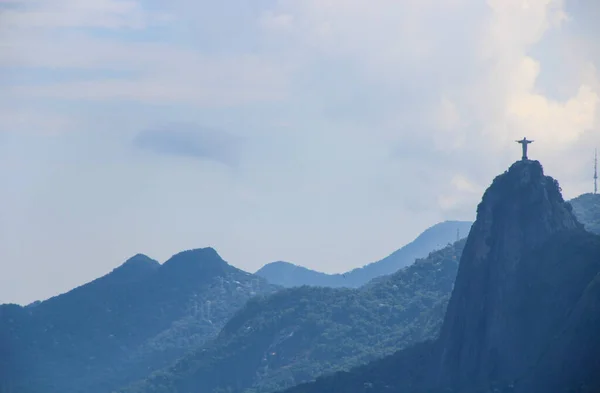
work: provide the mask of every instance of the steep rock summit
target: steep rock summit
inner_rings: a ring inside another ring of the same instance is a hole
[[[539,253],[556,234],[583,230],[567,203],[563,200],[558,182],[552,178],[544,175],[542,167],[538,161],[521,161],[512,165],[508,171],[497,177],[485,193],[477,211],[477,217],[463,253],[452,298],[449,304],[440,339],[440,381],[442,385],[460,387],[486,385],[491,381],[512,381],[535,363],[542,350],[543,343],[540,339],[549,337],[562,315],[575,301],[567,284],[551,273],[561,265],[547,265],[533,254]],[[541,282],[543,277],[551,277],[553,281]],[[577,292],[582,288],[578,285],[573,291]]]

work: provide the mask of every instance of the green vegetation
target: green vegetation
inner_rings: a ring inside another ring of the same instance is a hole
[[[179,253],[162,265],[144,256],[136,256],[109,274],[60,296],[26,307],[11,305],[0,306],[0,342],[8,348],[2,348],[10,357],[11,373],[0,374],[0,387],[9,386],[14,392],[73,393],[106,392],[146,376],[153,371],[167,366],[188,352],[215,337],[229,318],[257,293],[271,293],[276,289],[264,280],[228,265],[210,248]]]
[[[436,252],[391,276],[386,277],[359,290],[305,287],[283,290],[267,297],[253,298],[227,323],[217,339],[179,361],[171,368],[156,373],[147,380],[125,390],[131,393],[217,392],[242,391],[257,393],[270,392],[315,379],[320,375],[350,368],[390,354],[413,343],[435,338],[438,333],[456,274],[458,263],[465,240]]]
[[[520,380],[500,383],[490,383],[491,388],[483,390],[473,390],[468,392],[572,392],[586,390],[568,390],[574,386],[587,386],[587,390],[600,387],[597,356],[600,344],[597,334],[600,320],[597,316],[599,288],[597,284],[600,270],[600,237],[577,231],[567,233],[561,233],[551,238],[545,245],[526,256],[528,262],[521,274],[531,285],[529,295],[520,297],[524,314],[517,317],[528,327],[540,335],[526,347],[531,353],[523,353],[518,356],[529,356],[536,351],[543,354],[532,370],[525,370]],[[313,383],[302,384],[291,388],[286,393],[459,393],[455,390],[429,386],[436,377],[436,366],[439,362],[439,347],[437,341],[427,341],[412,346],[384,358],[350,370],[319,378]],[[557,390],[555,385],[560,383],[565,390]]]

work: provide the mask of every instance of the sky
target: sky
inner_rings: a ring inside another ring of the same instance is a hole
[[[558,179],[567,199],[592,190],[593,147],[600,146],[600,29],[600,2],[591,0],[89,0],[0,0],[0,302],[27,303],[62,293],[109,272],[132,255],[141,252],[162,262],[181,250],[213,246],[228,263],[251,272],[272,261],[284,260],[326,272],[344,271],[380,259],[410,241],[428,227],[446,219],[474,220],[476,206],[492,179],[520,157],[521,151],[515,140],[525,136],[536,141],[529,148],[529,157],[541,161],[547,173]]]

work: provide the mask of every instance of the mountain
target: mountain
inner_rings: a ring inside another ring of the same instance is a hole
[[[0,347],[7,356],[3,356],[8,372],[0,376],[0,392],[41,393],[108,392],[116,387],[146,376],[152,371],[166,366],[189,351],[216,336],[227,320],[254,295],[274,292],[277,288],[260,278],[230,266],[211,248],[186,251],[175,255],[162,265],[143,255],[136,255],[107,275],[64,294],[27,307],[12,305],[0,305]]]
[[[510,384],[522,373],[534,364],[554,335],[565,314],[571,310],[595,270],[600,267],[600,248],[595,248],[598,244],[585,232],[561,196],[558,183],[550,177],[544,176],[542,166],[537,161],[521,161],[514,164],[507,173],[496,178],[483,197],[473,229],[473,236],[469,237],[460,265],[454,292],[449,304],[440,339],[442,348],[440,377],[443,385],[464,389],[475,387],[483,388],[491,384]]]
[[[437,337],[458,267],[458,260],[465,244],[463,240],[430,255],[390,276],[381,279],[375,284],[359,289],[312,287],[307,286],[286,289],[269,296],[253,298],[228,322],[215,340],[176,363],[173,367],[155,374],[151,378],[123,391],[129,393],[205,393],[229,391],[266,393],[311,380],[322,374],[347,369],[390,354],[413,343]]]
[[[335,287],[333,288],[345,287],[344,278],[342,274],[328,274],[316,271],[297,265],[287,262],[280,261],[267,264],[254,273],[257,275],[264,278],[271,283],[288,288],[306,285],[322,287]]]
[[[305,285],[316,286],[357,288],[377,277],[394,273],[400,269],[411,264],[418,258],[426,257],[431,251],[440,249],[448,244],[457,240],[457,235],[463,236],[469,233],[472,222],[458,221],[445,221],[429,228],[419,235],[415,240],[381,260],[342,274],[327,274],[315,271],[286,262],[276,262],[268,264],[258,270],[255,274],[266,279],[271,283],[285,287],[293,287]]]
[[[580,196],[569,201],[573,208],[573,211],[581,223],[585,226],[586,230],[600,235],[600,194],[587,193]]]
[[[475,393],[492,392],[541,393],[600,392],[600,365],[597,355],[600,351],[600,340],[597,334],[600,329],[600,237],[585,231],[572,212],[572,206],[564,201],[557,181],[545,175],[538,161],[521,161],[512,165],[507,172],[495,178],[478,207],[476,220],[468,237],[461,259],[454,288],[438,339],[421,343],[376,362],[290,389],[287,393],[370,392],[405,392],[415,393],[434,392]]]

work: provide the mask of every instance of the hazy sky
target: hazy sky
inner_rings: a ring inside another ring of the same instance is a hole
[[[483,190],[521,154],[515,140],[526,136],[537,141],[530,147],[530,157],[541,160],[548,174],[558,177],[567,198],[590,191],[593,146],[600,146],[600,30],[600,2],[593,0],[175,0],[0,0],[0,302],[25,303],[57,294],[106,273],[139,251],[162,261],[182,249],[212,246],[229,262],[250,272],[273,260],[286,260],[324,271],[341,271],[377,260],[411,240],[424,229],[444,219],[472,219]]]

